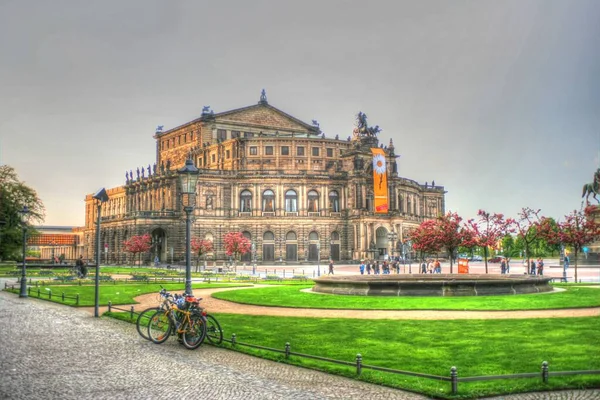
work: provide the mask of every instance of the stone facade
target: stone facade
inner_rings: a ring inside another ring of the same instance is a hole
[[[208,260],[226,260],[222,239],[225,232],[241,231],[252,241],[258,263],[278,263],[298,264],[330,259],[346,262],[360,259],[402,254],[401,244],[409,230],[428,218],[433,218],[445,211],[444,187],[424,184],[399,176],[395,148],[392,141],[384,148],[375,136],[356,134],[346,139],[325,137],[316,123],[309,125],[268,104],[265,95],[257,105],[215,114],[206,107],[200,118],[164,132],[160,128],[156,133],[156,164],[127,173],[126,185],[108,190],[109,201],[102,205],[101,246],[108,245],[107,260],[112,263],[124,263],[127,256],[121,243],[130,236],[150,233],[153,239],[153,249],[144,257],[148,262],[157,255],[163,263],[177,262],[185,258],[185,215],[181,205],[177,172],[190,157],[200,171],[195,209],[193,213],[192,236],[213,240],[215,251],[208,256]],[[383,148],[386,156],[389,211],[383,214],[373,212],[373,170],[371,149],[375,147]],[[96,215],[96,207],[90,193],[86,198],[85,256],[93,259]],[[388,234],[393,229],[399,238],[392,244],[388,239]],[[242,261],[250,261],[253,256],[247,253]]]

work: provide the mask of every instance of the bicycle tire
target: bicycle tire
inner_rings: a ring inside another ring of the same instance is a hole
[[[207,333],[207,337],[208,341],[212,344],[221,344],[223,340],[223,332],[219,323],[213,315],[207,314],[206,317]]]
[[[148,335],[151,341],[158,344],[163,343],[169,338],[171,332],[174,328],[170,316],[164,311],[160,310],[155,313],[151,316],[148,326]]]
[[[139,314],[136,323],[136,327],[137,331],[143,339],[149,340],[148,331],[148,327],[150,319],[154,313],[161,309],[158,307],[152,307],[144,310]]]
[[[201,315],[191,314],[189,321],[186,322],[184,328],[185,331],[182,336],[183,341],[183,345],[188,349],[192,350],[198,348],[204,341],[206,337],[207,327],[205,320],[203,319]]]

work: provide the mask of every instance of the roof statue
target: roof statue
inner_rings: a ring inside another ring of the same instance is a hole
[[[164,125],[159,125],[158,127],[157,125],[156,132],[157,133],[162,132],[164,127]]]
[[[209,104],[208,106],[203,106],[202,110],[202,114],[207,114],[211,112]]]
[[[318,121],[313,119],[312,121],[312,125],[318,128],[320,126]]]
[[[262,89],[260,98],[259,103],[260,104],[268,104],[267,100],[266,93],[265,89]]]
[[[600,205],[600,202],[596,196],[599,192],[598,191],[600,187],[600,169],[599,167],[595,173],[594,172],[593,182],[584,184],[583,189],[582,198],[586,196],[586,204],[589,204],[589,199],[590,193],[593,197]]]
[[[365,113],[359,112],[357,115],[356,123],[356,127],[353,132],[354,139],[358,139],[358,138],[367,136],[368,137],[375,137],[381,130],[378,125],[374,127],[369,127],[367,121],[367,116]]]

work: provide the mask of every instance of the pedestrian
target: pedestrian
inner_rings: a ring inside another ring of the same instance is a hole
[[[76,269],[78,277],[79,278],[81,278],[85,276],[86,275],[87,275],[87,269],[85,266],[84,260],[83,259],[83,255],[81,255],[76,261]],[[84,267],[85,269],[85,275],[84,274]]]
[[[369,275],[371,274],[371,261],[367,261],[366,268],[368,276]]]
[[[564,266],[565,270],[569,268],[569,263],[570,261],[568,255],[565,254],[564,259]]]
[[[329,270],[328,274],[331,275],[335,274],[334,273],[334,267],[333,260],[330,260],[329,265]]]
[[[160,262],[158,255],[156,255],[154,259],[154,266],[157,267],[159,266]]]
[[[435,273],[441,274],[441,265],[439,260],[437,258],[434,263]]]
[[[502,257],[501,264],[501,274],[506,274],[506,260],[503,258]]]
[[[427,272],[427,264],[424,258],[421,264],[421,272],[422,274],[426,274]]]
[[[538,258],[537,263],[537,275],[543,276],[543,272],[544,264],[542,259],[540,258]]]
[[[364,275],[365,269],[365,263],[362,259],[361,262],[361,263],[359,267],[360,273],[362,275]]]
[[[510,266],[509,261],[510,263],[510,258],[508,257],[505,258],[506,266],[506,273],[509,274],[510,272]]]
[[[394,265],[396,270],[396,274],[400,274],[400,261],[396,260]]]
[[[531,259],[530,262],[530,275],[536,275],[536,267],[535,260]]]

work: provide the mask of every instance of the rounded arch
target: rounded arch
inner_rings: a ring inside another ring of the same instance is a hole
[[[307,207],[309,212],[319,212],[319,200],[320,196],[318,192],[315,190],[310,190],[307,194],[307,203],[308,201]]]
[[[339,200],[339,194],[337,190],[331,190],[328,195],[329,199],[329,205],[330,211],[334,212],[338,212],[340,211]]]
[[[240,194],[239,205],[240,203],[240,212],[251,212],[252,198],[253,196],[251,191],[247,189],[244,189]]]
[[[383,226],[381,226],[376,229],[375,235],[376,237],[376,248],[378,251],[379,258],[384,258],[388,253],[388,234],[389,232],[387,228]]]
[[[319,240],[319,236],[318,232],[314,231],[311,231],[308,236],[310,241]]]
[[[167,238],[165,230],[161,228],[156,228],[151,231],[152,248],[151,249],[152,257],[153,261],[156,261],[156,257],[158,257],[158,261],[162,262],[167,259],[166,254],[166,247],[167,249],[166,242]]]
[[[339,241],[340,237],[339,233],[336,231],[332,231],[330,235],[330,239],[333,241]]]
[[[273,191],[269,189],[263,191],[262,198],[262,211],[265,212],[274,212],[275,202],[275,195]]]
[[[286,241],[295,241],[297,240],[297,236],[295,232],[293,231],[288,231],[286,235]]]
[[[296,191],[292,189],[290,189],[285,192],[285,211],[288,212],[297,212],[298,208],[297,209],[297,204],[298,196]]]
[[[263,241],[274,241],[275,237],[274,233],[271,231],[265,231],[263,234]]]

